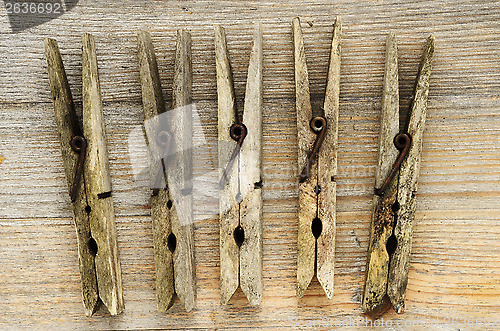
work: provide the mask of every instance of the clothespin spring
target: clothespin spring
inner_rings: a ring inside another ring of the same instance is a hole
[[[83,172],[83,168],[86,156],[86,152],[87,144],[86,139],[82,136],[74,136],[71,141],[71,147],[75,152],[79,154],[78,160],[76,166],[75,175],[71,192],[71,202],[75,202],[80,181]]]
[[[385,190],[400,167],[402,162],[408,153],[411,145],[411,136],[407,133],[402,132],[395,136],[394,140],[394,144],[400,152],[400,154],[396,160],[391,171],[383,183],[380,188],[375,188],[375,195],[382,196]]]
[[[299,179],[301,183],[305,181],[308,178],[311,166],[324,140],[327,129],[327,123],[326,119],[322,116],[318,116],[313,118],[310,122],[310,127],[317,136],[315,141],[311,152],[308,157],[308,158],[301,172]]]
[[[230,134],[231,138],[237,142],[237,144],[224,171],[219,184],[222,189],[226,181],[229,170],[231,169],[235,159],[239,152],[242,144],[247,134],[247,129],[245,125],[241,123],[236,123],[230,126]]]
[[[161,162],[162,166],[156,177],[155,183],[152,194],[153,196],[157,196],[161,187],[165,187],[165,183],[166,165],[165,159],[167,158],[169,153],[169,149],[171,145],[172,138],[172,134],[167,130],[159,131],[156,137],[157,143],[160,146],[164,147],[163,156],[165,156],[161,158]],[[162,184],[162,178],[164,183]]]

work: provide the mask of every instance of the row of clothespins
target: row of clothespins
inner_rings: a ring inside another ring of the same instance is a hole
[[[44,40],[49,78],[68,187],[74,211],[85,312],[91,316],[102,302],[112,315],[119,314],[124,308],[121,274],[116,236],[116,229],[94,38],[89,34],[83,34],[82,82],[83,126],[79,124],[57,43],[52,39]],[[220,257],[221,303],[226,305],[239,285],[252,305],[260,304],[262,297],[262,74],[263,70],[262,25],[257,23],[249,63],[243,115],[237,110],[225,30],[215,25],[215,44],[218,102]],[[415,197],[434,43],[432,35],[427,39],[416,81],[415,93],[405,130],[399,131],[399,110],[397,44],[395,35],[391,33],[387,38],[385,71],[378,159],[365,288],[362,302],[363,310],[368,313],[377,312],[387,306],[388,298],[397,312],[401,312],[404,306],[415,205]],[[159,311],[167,311],[177,294],[187,311],[194,309],[196,298],[192,181],[192,124],[190,111],[172,112],[166,110],[156,58],[150,33],[141,31],[138,35],[138,52],[145,124],[150,157],[151,207],[156,274],[156,287]],[[334,25],[324,105],[320,110],[312,110],[304,45],[299,18],[295,18],[292,25],[294,47],[299,177],[298,253],[297,268],[297,296],[302,297],[315,274],[328,298],[333,299],[334,279],[337,155],[341,51],[341,23],[338,17]],[[191,38],[187,31],[179,30],[177,38],[172,110],[192,105],[191,93],[192,85]]]

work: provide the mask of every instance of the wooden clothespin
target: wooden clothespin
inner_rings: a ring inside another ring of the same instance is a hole
[[[82,69],[83,131],[76,114],[73,101],[57,42],[52,39],[45,39],[45,50],[49,78],[67,183],[71,198],[78,241],[79,264],[82,283],[83,299],[86,315],[91,316],[98,308],[100,300],[106,306],[112,316],[123,312],[124,306],[121,273],[116,234],[115,215],[114,211],[103,115],[95,45],[93,35],[83,34]]]
[[[366,313],[380,314],[390,302],[397,313],[403,313],[408,274],[416,199],[417,182],[420,164],[423,133],[427,109],[427,103],[431,70],[431,62],[434,50],[434,36],[429,36],[426,42],[417,77],[413,99],[405,131],[399,132],[399,98],[397,41],[394,33],[390,33],[387,39],[385,68],[378,160],[375,179],[374,209],[372,215],[365,286],[362,307]]]
[[[138,35],[138,52],[145,124],[150,157],[150,170],[152,193],[151,200],[156,276],[156,286],[159,311],[166,312],[172,305],[176,294],[188,312],[195,307],[196,291],[194,245],[194,233],[192,187],[192,150],[191,89],[192,85],[191,36],[187,31],[178,30],[173,87],[173,97],[172,110],[166,111],[155,54],[150,33],[142,30]]]
[[[262,72],[263,68],[262,27],[260,23],[256,23],[253,46],[250,57],[247,80],[243,117],[241,121],[236,106],[232,74],[224,29],[216,24],[215,28],[215,52],[217,76],[218,106],[218,143],[219,169],[221,174],[219,197],[220,225],[220,262],[221,284],[221,304],[227,304],[239,285],[252,305],[257,305],[261,303],[263,286],[262,281],[262,178],[261,174],[262,132]]]
[[[293,19],[293,28],[295,71],[298,147],[298,163],[300,168],[299,185],[299,215],[297,277],[297,296],[302,298],[315,273],[326,295],[331,300],[333,296],[336,219],[336,184],[335,177],[337,173],[338,118],[339,106],[341,47],[341,20],[338,16],[334,25],[324,105],[321,111],[313,111],[311,106],[309,84],[303,37],[299,18]]]

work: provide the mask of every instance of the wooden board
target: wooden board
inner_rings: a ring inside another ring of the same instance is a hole
[[[13,35],[4,8],[0,9],[0,153],[5,158],[0,167],[0,328],[55,328],[59,329],[174,328],[274,328],[284,329],[295,326],[329,326],[361,318],[361,296],[363,288],[376,160],[386,35],[391,28],[399,37],[400,110],[407,111],[425,37],[432,32],[436,39],[423,150],[405,314],[387,313],[383,321],[406,322],[450,319],[445,329],[465,329],[463,319],[500,321],[500,60],[500,1],[452,1],[305,1],[249,2],[123,1],[81,1],[73,10],[52,21]],[[219,230],[216,198],[207,198],[195,203],[195,248],[198,292],[197,307],[187,314],[177,299],[167,314],[156,312],[152,232],[148,190],[134,181],[127,140],[131,131],[143,123],[136,36],[140,29],[152,30],[165,99],[171,101],[177,28],[187,28],[192,32],[193,98],[199,111],[202,127],[195,128],[195,143],[205,137],[208,147],[194,153],[194,176],[206,174],[217,161],[217,100],[213,35],[213,22],[226,27],[238,105],[242,105],[252,38],[253,20],[263,21],[264,43],[263,176],[263,304],[252,308],[239,289],[226,307],[219,304]],[[78,111],[81,111],[81,33],[90,31],[95,37],[99,67],[124,289],[125,311],[115,318],[100,310],[93,318],[85,317],[81,300],[77,245],[45,65],[43,37],[57,38]],[[343,18],[337,185],[337,224],[334,299],[327,300],[315,278],[302,299],[296,299],[297,219],[297,142],[291,21],[294,16],[301,16],[310,79],[313,107],[323,103],[333,20],[337,14]]]

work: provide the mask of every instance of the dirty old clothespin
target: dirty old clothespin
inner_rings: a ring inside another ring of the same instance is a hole
[[[326,90],[322,111],[313,112],[311,106],[309,84],[304,45],[299,17],[293,20],[297,124],[298,142],[298,163],[300,168],[299,183],[299,217],[297,273],[297,294],[299,298],[303,296],[315,273],[326,295],[331,300],[333,296],[336,219],[336,186],[335,177],[337,173],[338,118],[339,106],[340,74],[341,50],[341,19],[337,17],[334,25]]]
[[[388,304],[388,299],[397,313],[403,313],[408,274],[414,218],[416,206],[416,191],[421,157],[422,139],[427,109],[427,103],[431,70],[431,62],[434,50],[434,38],[431,34],[426,42],[417,77],[414,94],[405,131],[399,132],[399,101],[397,39],[394,33],[390,33],[387,39],[385,68],[378,160],[375,178],[374,208],[372,217],[365,286],[362,307],[366,313],[380,314]]]
[[[178,30],[173,87],[173,98],[172,109],[167,112],[162,92],[157,63],[150,33],[142,30],[138,35],[138,48],[145,126],[150,156],[150,170],[152,193],[151,200],[156,276],[156,287],[159,311],[166,312],[172,305],[176,294],[188,312],[195,307],[196,291],[194,245],[194,237],[192,185],[192,149],[191,90],[192,84],[191,37],[189,33],[183,30]]]
[[[45,38],[45,49],[50,87],[52,94],[56,121],[58,130],[66,177],[72,203],[77,234],[80,271],[82,283],[83,298],[86,316],[91,316],[98,308],[100,300],[106,306],[112,316],[123,312],[124,306],[121,273],[116,234],[115,216],[112,198],[112,192],[100,89],[95,45],[93,35],[83,34],[82,68],[83,130],[81,128],[77,117],[59,49],[56,40]]]
[[[236,106],[232,74],[224,29],[218,25],[214,26],[215,34],[215,52],[217,76],[218,106],[218,145],[220,180],[219,202],[220,220],[220,262],[221,284],[221,304],[227,304],[239,285],[251,304],[256,305],[261,303],[263,286],[262,281],[262,180],[261,173],[262,163],[261,159],[262,147],[262,74],[263,66],[262,27],[260,23],[256,23],[253,46],[250,57],[248,72],[243,117],[241,121]]]

